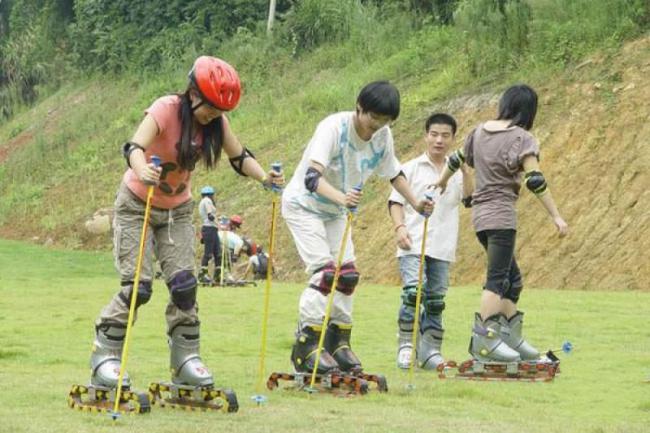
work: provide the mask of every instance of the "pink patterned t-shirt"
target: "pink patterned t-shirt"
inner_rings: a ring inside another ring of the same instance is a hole
[[[152,206],[163,209],[171,209],[175,208],[191,199],[191,171],[183,169],[178,165],[177,159],[181,133],[181,125],[180,114],[181,98],[176,95],[168,95],[158,99],[144,112],[152,116],[158,126],[159,133],[152,144],[146,148],[145,158],[150,161],[152,155],[157,155],[161,160],[162,171],[159,184],[155,187],[152,202]],[[148,187],[139,180],[133,170],[129,168],[124,174],[123,181],[132,192],[145,202]],[[199,149],[203,142],[203,135],[201,129],[193,138],[193,142]],[[227,128],[227,120],[224,114],[223,119],[224,128]]]

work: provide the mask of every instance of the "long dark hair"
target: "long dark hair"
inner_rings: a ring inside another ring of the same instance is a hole
[[[211,169],[216,165],[221,156],[223,141],[223,119],[221,115],[208,124],[202,126],[203,140],[203,144],[199,150],[192,143],[193,112],[190,94],[192,90],[191,85],[183,94],[179,94],[181,101],[181,105],[179,115],[181,122],[181,134],[178,146],[178,157],[177,162],[181,168],[189,171],[193,171],[199,159],[203,159],[206,168]]]
[[[535,90],[525,84],[519,84],[511,87],[506,90],[501,98],[499,105],[498,120],[511,120],[510,126],[519,126],[527,130],[532,129],[537,109],[538,98]]]

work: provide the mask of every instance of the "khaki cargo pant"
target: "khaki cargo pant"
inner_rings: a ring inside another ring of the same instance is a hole
[[[195,267],[194,262],[195,251],[194,242],[195,233],[192,223],[193,201],[191,200],[171,210],[152,208],[151,210],[145,250],[139,281],[153,281],[153,263],[154,253],[160,264],[166,282],[179,272],[184,270],[194,272]],[[145,203],[131,192],[123,183],[119,189],[115,203],[114,220],[114,253],[115,265],[123,282],[134,280],[141,233],[144,221]],[[118,292],[102,310],[95,324],[100,325],[107,322],[127,324],[129,308]],[[198,303],[188,310],[182,311],[170,299],[165,312],[169,333],[177,324],[198,322]],[[121,289],[124,299],[130,299],[130,285]]]

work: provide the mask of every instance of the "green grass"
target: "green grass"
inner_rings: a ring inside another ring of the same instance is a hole
[[[650,293],[531,290],[523,296],[528,337],[541,348],[559,347],[566,338],[576,346],[573,354],[562,358],[562,374],[552,383],[490,383],[440,380],[430,372],[415,372],[415,390],[407,392],[408,375],[394,367],[396,314],[400,291],[398,287],[361,285],[356,296],[354,346],[368,371],[386,374],[390,393],[347,399],[288,391],[267,392],[269,403],[259,408],[248,398],[256,392],[263,285],[253,288],[205,288],[200,291],[203,357],[216,376],[217,384],[236,389],[241,407],[237,414],[177,412],[154,408],[149,415],[122,418],[115,424],[105,415],[81,413],[67,408],[66,397],[71,384],[88,382],[88,361],[93,333],[93,320],[118,287],[110,255],[52,250],[14,242],[0,241],[0,426],[1,432],[114,432],[118,431],[193,432],[217,431],[240,432],[391,432],[408,430],[422,432],[650,432],[650,384],[642,383],[650,374],[650,332],[646,326]],[[137,388],[144,389],[150,381],[168,380],[164,312],[167,295],[165,285],[157,280],[152,301],[141,309],[128,356],[128,369]],[[273,286],[266,372],[289,370],[288,360],[301,284],[277,283]],[[470,322],[478,301],[478,287],[451,287],[445,316],[447,331],[444,352],[449,358],[465,359]]]

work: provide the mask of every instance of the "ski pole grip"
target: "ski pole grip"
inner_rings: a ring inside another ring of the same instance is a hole
[[[271,170],[279,174],[282,172],[282,163],[276,161],[271,164]],[[271,190],[274,192],[280,192],[281,188],[273,184],[271,186]]]
[[[362,183],[358,183],[358,184],[352,187],[352,189],[358,192],[361,192],[362,190],[363,185]],[[358,211],[358,207],[356,206],[354,207],[350,207],[349,210],[350,212],[355,213]]]
[[[435,205],[434,196],[434,193],[431,191],[426,191],[424,194],[425,199],[431,201],[433,201]],[[424,214],[421,214],[425,217],[429,217],[431,214],[422,213]]]

